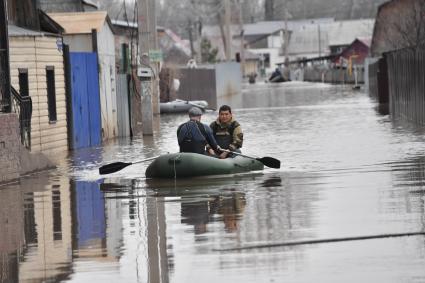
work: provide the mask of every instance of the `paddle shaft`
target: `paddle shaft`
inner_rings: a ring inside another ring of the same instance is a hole
[[[262,163],[266,166],[277,169],[280,168],[280,161],[277,159],[270,157],[266,157],[258,158],[245,155],[241,153],[224,149],[220,149],[225,152],[230,153],[237,155],[243,156],[244,157],[253,159],[257,160]]]
[[[131,162],[131,164],[135,164],[144,162],[148,161],[153,160],[159,157],[159,155],[154,157],[153,157],[138,161],[134,162]]]
[[[110,174],[121,170],[130,165],[131,165],[148,161],[158,158],[160,156],[156,156],[154,157],[153,157],[142,160],[139,161],[126,163],[127,162],[116,162],[104,165],[99,168],[99,172],[101,175],[106,174]]]
[[[237,155],[238,155],[249,158],[254,159],[258,159],[258,158],[245,155],[241,153],[225,149],[222,149],[220,150],[228,153],[231,153]]]

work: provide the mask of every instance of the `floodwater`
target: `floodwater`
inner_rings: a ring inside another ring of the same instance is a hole
[[[296,82],[276,85],[262,84],[247,86],[241,96],[221,99],[233,106],[235,116],[242,125],[245,133],[244,154],[256,156],[270,156],[282,160],[282,168],[231,176],[222,176],[184,180],[154,181],[144,179],[145,163],[135,164],[111,175],[99,176],[97,169],[100,165],[116,161],[136,161],[178,149],[175,137],[176,126],[187,119],[185,115],[162,115],[155,125],[157,131],[153,137],[111,142],[103,147],[74,151],[56,170],[23,178],[19,184],[0,187],[0,282],[292,282],[425,282],[425,238],[423,234],[407,235],[425,232],[425,135],[421,129],[391,120],[388,116],[379,114],[373,101],[363,92],[352,91],[350,87]],[[210,112],[203,116],[203,121],[210,123],[218,113]]]

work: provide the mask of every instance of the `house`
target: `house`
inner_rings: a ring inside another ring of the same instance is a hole
[[[248,54],[250,59],[258,59],[260,68],[269,73],[273,71],[275,62],[281,60],[282,52],[283,30],[282,26],[268,25],[264,25],[265,29],[263,30],[263,25],[258,29],[255,24],[249,24],[244,26],[244,39],[245,53]],[[218,49],[217,58],[218,61],[222,61],[226,60],[225,51],[223,40],[219,26],[204,26],[202,30],[202,38],[208,39],[213,47]],[[241,46],[240,27],[236,25],[231,25],[230,27],[232,36],[231,51],[231,58],[238,59],[240,55]]]
[[[370,48],[371,38],[356,38],[349,46],[345,48],[342,52],[332,59],[332,62],[337,66],[348,66],[345,64],[349,64],[353,66],[358,66],[363,67],[365,60],[369,55]]]
[[[343,21],[325,20],[310,22],[306,21],[292,27],[290,35],[288,50],[289,60],[294,63],[300,62],[311,63],[317,62],[321,64],[330,61],[353,43],[356,38],[370,38],[372,35],[374,19],[361,19],[359,20],[345,20]],[[283,64],[282,60],[279,64]]]
[[[255,74],[259,74],[261,70],[260,69],[260,63],[261,63],[260,59],[260,55],[259,55],[248,50],[244,50],[245,63],[243,69],[243,74],[241,74],[245,77],[249,77]],[[240,54],[238,51],[237,56],[238,62],[240,62]]]
[[[100,144],[99,135],[103,141],[118,136],[117,121],[116,69],[115,62],[115,48],[113,28],[110,19],[105,11],[93,11],[95,12],[51,13],[47,14],[64,28],[63,41],[69,48],[71,56],[72,82],[72,90],[73,108],[85,107],[85,112],[79,116],[78,110],[73,112],[73,148],[93,146]],[[85,125],[89,120],[89,126]],[[82,126],[88,126],[87,130]],[[76,73],[79,74],[76,80]]]
[[[288,53],[289,61],[292,61],[300,59],[307,59],[320,57],[323,55],[329,54],[328,41],[328,37],[327,33],[320,32],[320,26],[316,24],[308,24],[297,30],[292,31],[289,42],[288,49]]]
[[[32,101],[32,115],[28,113],[31,118],[27,121],[21,121],[21,137],[26,147],[34,153],[41,152],[51,156],[58,152],[68,150],[68,141],[67,126],[64,65],[62,51],[62,38],[60,34],[63,30],[60,26],[44,13],[36,10],[36,7],[29,2],[20,3],[10,0],[8,4],[9,20],[9,41],[11,85],[21,97],[30,97]],[[19,5],[24,5],[25,11]]]
[[[285,21],[261,21],[256,23],[244,24],[244,37],[246,50],[258,56],[260,68],[264,68],[266,73],[270,73],[275,70],[277,64],[284,60]],[[320,18],[316,19],[292,20],[287,22],[288,36],[289,41],[288,48],[289,57],[291,58],[316,56],[318,54],[317,33],[317,25],[333,22],[334,18]],[[224,50],[222,37],[218,26],[204,26],[202,32],[202,36],[209,39],[214,47],[219,48],[218,59],[225,60]],[[240,27],[236,25],[231,25],[231,33],[233,34],[232,51],[234,55],[240,52]],[[312,26],[310,31],[300,34],[307,26]],[[311,42],[308,48],[305,48],[307,40]],[[313,33],[317,40],[310,39]],[[326,38],[324,35],[322,42],[326,43]],[[328,45],[323,44],[323,52]],[[291,56],[291,42],[293,52]],[[295,35],[295,40],[291,41],[294,37]]]
[[[357,38],[371,38],[373,31],[375,19],[357,19],[355,20],[349,20],[337,21],[332,23],[321,25],[321,29],[327,34],[328,40],[329,55],[335,55],[340,53],[346,48]]]
[[[425,24],[424,20],[425,14],[425,1],[421,0],[393,0],[379,6],[376,18],[371,45],[371,55],[374,57],[379,57],[385,52],[411,47],[415,47],[424,48],[425,44]]]
[[[125,90],[117,93],[119,95],[124,95],[129,92],[130,98],[130,105],[126,107],[131,109],[129,115],[130,115],[131,133],[134,135],[142,132],[141,123],[142,119],[141,106],[141,97],[138,95],[140,83],[139,79],[136,74],[138,63],[139,46],[138,45],[138,24],[133,21],[116,19],[111,21],[115,31],[115,45],[117,73],[118,73],[117,86],[120,90]],[[162,57],[160,60],[161,68],[168,67],[173,67],[177,65],[185,65],[190,58],[191,53],[190,49],[182,39],[171,30],[161,27],[157,27],[158,44]],[[164,79],[160,84],[160,98],[163,94]],[[162,77],[163,73],[160,72],[159,77]],[[109,8],[114,11],[114,6]],[[119,120],[119,125],[124,123]],[[120,134],[122,132],[119,128]]]

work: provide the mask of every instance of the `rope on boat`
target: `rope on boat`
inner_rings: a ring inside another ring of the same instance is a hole
[[[309,240],[286,242],[276,243],[253,245],[247,245],[238,247],[218,249],[213,249],[213,251],[234,251],[252,249],[270,248],[277,247],[295,246],[302,245],[307,245],[316,244],[337,242],[354,241],[374,239],[387,238],[401,237],[418,236],[424,236],[425,232],[411,232],[409,233],[389,234],[385,234],[365,236],[350,237],[340,238],[320,239],[316,240]]]

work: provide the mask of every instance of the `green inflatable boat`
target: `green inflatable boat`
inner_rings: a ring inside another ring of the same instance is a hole
[[[263,163],[255,159],[241,156],[237,156],[233,158],[221,159],[216,158],[194,153],[175,153],[162,155],[154,160],[148,167],[145,174],[147,178],[180,178],[212,175],[233,174],[265,169]]]

